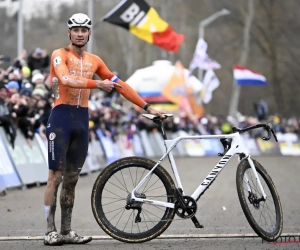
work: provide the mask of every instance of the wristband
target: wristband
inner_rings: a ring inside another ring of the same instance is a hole
[[[92,89],[97,87],[97,83],[96,80],[88,79],[87,82],[87,88],[88,88]]]
[[[149,103],[145,103],[147,104],[142,108],[146,111],[147,111],[148,107],[151,106]]]

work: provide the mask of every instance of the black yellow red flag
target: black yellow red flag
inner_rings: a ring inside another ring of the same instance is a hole
[[[139,38],[147,42],[158,46],[168,51],[177,52],[179,48],[185,37],[183,34],[179,34],[175,32],[169,24],[161,18],[154,8],[150,6],[143,0],[123,0],[104,17],[103,20],[112,24],[117,25],[127,30]]]

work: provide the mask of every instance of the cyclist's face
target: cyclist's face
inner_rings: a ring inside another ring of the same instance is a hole
[[[70,37],[72,44],[76,45],[80,47],[84,46],[87,43],[88,39],[89,36],[91,32],[88,28],[84,27],[75,27],[70,30],[68,30],[68,33]]]

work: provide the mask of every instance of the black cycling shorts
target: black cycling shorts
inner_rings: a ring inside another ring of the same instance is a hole
[[[48,141],[48,164],[50,170],[59,171],[75,171],[80,172],[84,164],[87,154],[89,141],[88,128],[89,115],[88,114],[88,108],[77,106],[61,104],[53,108],[47,124],[46,133]]]

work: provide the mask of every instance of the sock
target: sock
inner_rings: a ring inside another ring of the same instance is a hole
[[[45,216],[47,221],[49,214],[50,206],[44,206]]]

